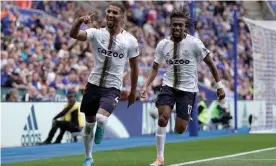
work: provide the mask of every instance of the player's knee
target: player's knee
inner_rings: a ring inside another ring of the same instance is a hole
[[[96,121],[96,117],[95,116],[85,115],[85,118],[86,122],[90,123],[94,123]]]
[[[96,120],[99,125],[105,125],[107,123],[108,119],[108,117],[98,113],[97,115],[96,113]]]
[[[83,136],[93,136],[94,132],[93,130],[95,125],[95,122],[93,123],[86,122],[83,132]]]
[[[161,127],[166,127],[168,122],[169,118],[168,116],[164,115],[161,114],[159,117],[158,121],[158,125]]]

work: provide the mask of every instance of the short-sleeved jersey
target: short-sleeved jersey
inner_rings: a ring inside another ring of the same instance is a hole
[[[155,53],[155,62],[159,64],[165,59],[166,65],[166,70],[163,79],[163,84],[176,89],[189,92],[197,92],[199,91],[198,87],[198,83],[197,64],[203,60],[207,54],[211,53],[204,45],[201,40],[192,36],[187,34],[186,38],[184,38],[181,42],[177,43],[174,42],[168,37],[160,41],[157,46]]]
[[[109,31],[105,28],[97,29],[91,28],[86,30],[87,34],[87,39],[92,45],[92,53],[94,57],[94,66],[93,70],[89,76],[88,81],[92,84],[97,85],[103,87],[109,88],[113,87],[120,90],[122,89],[122,84],[123,74],[126,62],[127,62],[128,58],[133,58],[139,55],[139,51],[137,39],[129,33],[124,30],[121,31],[118,35],[111,37]]]

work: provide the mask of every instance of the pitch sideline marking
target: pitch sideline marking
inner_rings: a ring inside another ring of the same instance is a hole
[[[276,161],[276,159],[226,159],[228,160],[241,161]]]
[[[276,147],[273,147],[269,148],[262,149],[251,151],[239,153],[234,154],[230,155],[223,156],[219,157],[216,157],[204,159],[192,161],[180,163],[169,165],[170,166],[181,166],[185,165],[198,163],[210,161],[222,159],[229,158],[233,157],[246,155],[249,154],[264,152],[265,151],[276,150]]]

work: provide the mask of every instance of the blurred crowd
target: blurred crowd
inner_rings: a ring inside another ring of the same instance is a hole
[[[56,90],[62,91],[75,90],[76,92],[82,90],[86,85],[88,76],[93,67],[93,53],[91,50],[91,45],[87,42],[81,42],[70,38],[68,34],[70,27],[76,18],[88,14],[96,12],[92,25],[84,25],[80,28],[85,29],[91,27],[105,27],[105,22],[103,18],[105,2],[31,1],[21,1],[19,2],[8,2],[26,9],[37,9],[42,10],[52,16],[52,20],[36,15],[31,16],[27,20],[23,18],[21,14],[15,10],[10,10],[5,3],[1,11],[1,88],[11,88],[6,97],[6,101],[57,101]],[[197,1],[194,8],[196,20],[194,23],[196,37],[200,38],[211,52],[214,60],[224,84],[229,91],[233,91],[233,35],[233,9],[237,7],[239,17],[246,15],[242,2],[201,2]],[[170,13],[174,10],[176,6],[180,6],[184,2],[156,1],[152,2],[144,1],[125,1],[123,3],[127,10],[126,22],[124,24],[124,28],[135,36],[138,40],[140,48],[138,90],[142,87],[148,75],[149,71],[154,59],[154,52],[156,45],[161,39],[170,34],[169,19]],[[249,32],[244,22],[239,21],[238,60],[238,88],[240,99],[252,99],[253,89],[253,67],[251,41]],[[199,81],[206,86],[210,88],[214,87],[215,81],[203,61],[199,67]],[[161,69],[151,87],[148,100],[154,100],[162,82],[162,76],[164,72],[163,65],[161,65]],[[130,76],[129,69],[126,68],[123,80],[124,84],[121,96],[122,100],[126,99],[130,85]],[[24,98],[18,98],[17,89],[25,90]],[[93,9],[86,6],[93,5]]]

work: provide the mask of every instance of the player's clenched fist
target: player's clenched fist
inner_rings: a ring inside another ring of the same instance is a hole
[[[94,12],[93,14],[80,17],[78,20],[82,23],[83,23],[87,24],[92,23],[93,20],[92,19],[95,14]]]
[[[217,90],[217,94],[218,100],[223,100],[225,97],[225,93],[223,89],[224,88],[220,88],[218,89]]]
[[[140,92],[140,97],[142,98],[146,98],[147,96],[147,88],[145,87],[143,87]]]

